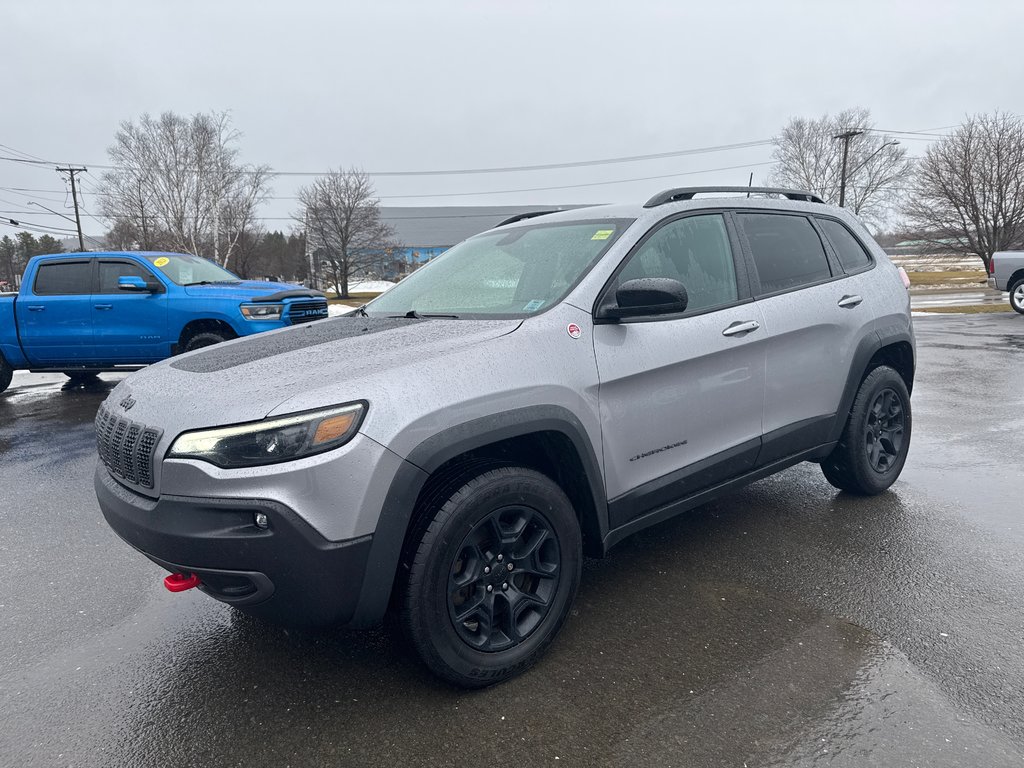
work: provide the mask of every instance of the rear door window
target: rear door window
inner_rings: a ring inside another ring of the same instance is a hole
[[[33,292],[37,295],[91,295],[91,273],[92,265],[90,261],[77,261],[40,264],[33,287]]]
[[[819,218],[817,221],[834,249],[844,270],[848,273],[855,272],[867,268],[871,263],[870,256],[858,240],[844,225],[837,221]]]
[[[832,276],[823,243],[807,217],[781,214],[741,213],[736,217],[747,239],[760,282],[760,294],[768,294],[790,290],[828,280]]]

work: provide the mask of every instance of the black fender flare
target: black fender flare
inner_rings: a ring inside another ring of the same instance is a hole
[[[570,410],[559,406],[539,405],[504,411],[451,426],[426,439],[410,451],[394,476],[384,502],[373,538],[358,602],[349,626],[366,627],[379,623],[388,607],[404,542],[420,492],[433,472],[455,457],[470,451],[512,438],[542,432],[559,432],[571,441],[583,466],[597,519],[598,534],[602,541],[608,530],[607,507],[601,471],[596,452],[581,422]]]
[[[914,351],[914,341],[910,328],[896,325],[875,330],[861,339],[854,353],[849,374],[835,418],[828,436],[832,442],[838,441],[845,426],[854,399],[862,381],[868,372],[868,367],[875,355],[886,347],[902,342],[908,344]],[[912,389],[912,379],[907,382],[908,390]],[[916,367],[916,359],[912,362]]]

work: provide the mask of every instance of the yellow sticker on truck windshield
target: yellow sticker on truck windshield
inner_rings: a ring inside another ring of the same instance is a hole
[[[614,232],[614,230],[599,230],[592,236],[591,240],[607,240]]]
[[[155,267],[161,268],[165,266],[170,262],[169,258],[165,257],[160,257],[153,261]]]

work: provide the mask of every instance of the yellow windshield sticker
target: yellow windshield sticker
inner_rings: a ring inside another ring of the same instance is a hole
[[[155,267],[161,268],[169,264],[170,262],[169,258],[165,257],[160,257],[153,261]]]
[[[591,240],[607,240],[614,232],[614,230],[599,230],[592,236]]]

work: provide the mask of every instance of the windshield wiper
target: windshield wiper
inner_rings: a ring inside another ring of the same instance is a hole
[[[206,280],[199,281],[186,283],[182,287],[187,287],[201,285],[210,285],[214,283]]]
[[[458,319],[458,315],[453,314],[431,313],[419,313],[415,310],[410,309],[407,313],[400,315],[390,315],[389,318],[396,318],[419,319],[434,318]]]

